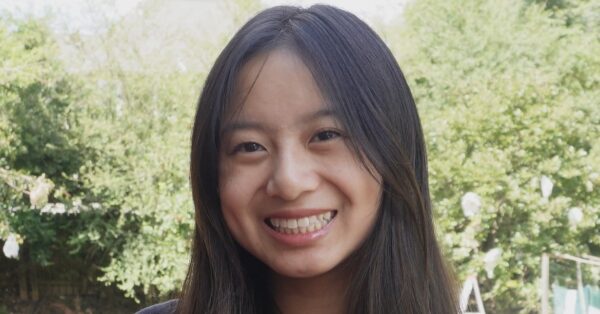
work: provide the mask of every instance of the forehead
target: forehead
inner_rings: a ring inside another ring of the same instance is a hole
[[[262,121],[266,123],[279,124],[283,126],[302,116],[327,109],[324,99],[309,69],[294,51],[283,48],[279,48],[268,52],[260,54],[250,59],[242,68],[236,80],[236,87],[233,101],[235,114],[226,119],[231,121],[242,120]]]

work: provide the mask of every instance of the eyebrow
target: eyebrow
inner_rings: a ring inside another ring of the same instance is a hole
[[[250,129],[252,130],[267,131],[270,129],[262,124],[257,122],[245,121],[242,120],[228,123],[222,128],[221,135],[224,135],[231,132],[242,130],[246,130]],[[315,112],[307,114],[300,118],[295,124],[304,124],[324,117],[335,116],[337,115],[330,109],[322,109]]]

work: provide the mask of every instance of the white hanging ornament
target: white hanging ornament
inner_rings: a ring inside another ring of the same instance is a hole
[[[502,249],[498,248],[494,248],[487,252],[484,258],[484,267],[486,271],[488,278],[493,278],[494,276],[494,270],[497,265],[498,265],[501,259],[502,251]]]
[[[550,180],[550,178],[544,175],[543,175],[540,180],[540,184],[542,195],[544,199],[548,199],[552,193],[554,183]]]
[[[576,226],[583,221],[583,212],[581,208],[577,207],[573,207],[568,210],[568,218],[569,222],[572,226]]]
[[[477,194],[473,192],[468,192],[463,195],[463,196],[461,200],[461,205],[463,212],[464,216],[468,218],[476,215],[479,214],[482,202],[481,203],[481,199],[478,194]]]
[[[17,242],[15,235],[11,233],[6,240],[3,247],[3,251],[4,255],[8,258],[13,258],[18,259],[19,249],[19,245]]]

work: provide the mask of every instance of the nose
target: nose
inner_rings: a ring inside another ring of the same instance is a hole
[[[274,161],[272,172],[269,178],[266,189],[268,195],[272,197],[278,197],[287,201],[295,200],[306,192],[314,191],[318,187],[320,179],[315,167],[315,163],[309,153],[299,150],[286,149],[281,151]]]

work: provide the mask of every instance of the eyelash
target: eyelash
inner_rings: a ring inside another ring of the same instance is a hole
[[[232,153],[233,154],[240,152],[247,153],[251,153],[257,151],[263,147],[259,144],[254,142],[245,142],[240,144],[235,147]],[[249,147],[248,146],[252,145],[255,146],[253,145],[259,146],[259,149],[253,150],[247,150],[247,149],[244,151],[242,150]]]
[[[233,149],[232,154],[241,152],[246,153],[252,153],[264,149],[261,145],[255,142],[246,142],[239,144]],[[327,138],[319,140],[319,142],[327,141],[332,140],[336,138],[342,137],[342,133],[340,131],[330,129],[318,131],[311,139],[311,142],[317,137],[321,135],[328,134]],[[248,149],[249,146],[253,146],[252,149]]]
[[[321,130],[316,133],[311,139],[311,140],[320,135],[325,134],[334,135],[333,137],[329,137],[320,141],[325,141],[340,137],[342,136],[342,133],[339,131],[331,129],[327,129],[325,130]]]

